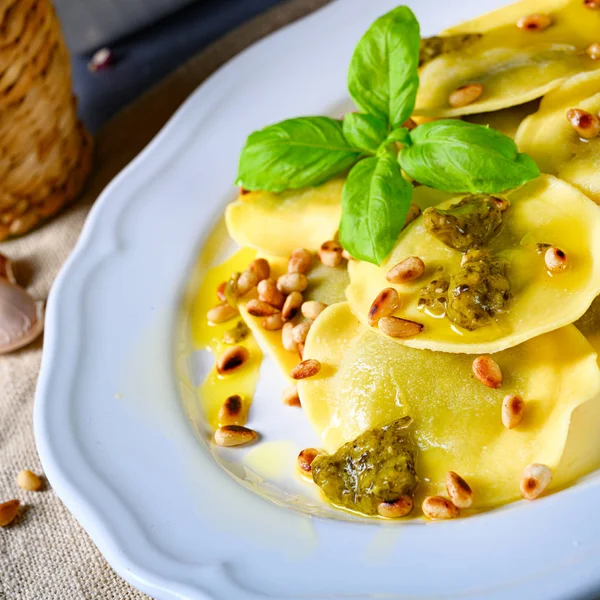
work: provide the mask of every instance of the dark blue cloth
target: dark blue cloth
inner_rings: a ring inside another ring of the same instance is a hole
[[[91,73],[86,68],[91,55],[73,56],[73,76],[75,92],[79,99],[79,114],[92,133],[96,132],[111,116],[196,53],[232,29],[256,15],[283,1],[281,0],[201,0],[153,25],[108,47],[114,52],[116,63],[109,69]]]

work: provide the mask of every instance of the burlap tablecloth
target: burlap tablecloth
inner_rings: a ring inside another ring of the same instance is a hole
[[[49,486],[43,492],[24,492],[17,487],[16,476],[24,467],[40,473],[41,469],[35,446],[32,429],[33,398],[41,356],[42,340],[19,352],[0,358],[0,502],[18,497],[25,505],[24,513],[14,525],[0,530],[0,600],[69,600],[92,599],[125,600],[148,598],[123,581],[107,564],[85,532],[63,505]],[[17,260],[17,276],[35,298],[46,298],[54,278],[75,244],[89,208],[106,185],[152,138],[189,94],[218,67],[249,45],[274,30],[326,4],[330,0],[292,0],[262,15],[226,36],[191,60],[121,113],[100,133],[96,141],[96,166],[84,196],[73,207],[49,224],[22,239],[0,244],[0,251]]]

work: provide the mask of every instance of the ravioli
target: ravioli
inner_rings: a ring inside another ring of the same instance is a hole
[[[341,194],[345,178],[337,177],[317,187],[288,191],[278,194],[261,191],[253,191],[245,193],[227,207],[225,215],[229,235],[242,247],[249,246],[267,255],[288,257],[294,249],[302,247],[312,251],[317,251],[323,242],[333,239],[339,227],[341,212]]]
[[[444,31],[443,35],[483,34],[478,40],[472,40],[461,49],[439,55],[421,68],[420,85],[415,114],[442,117],[488,112],[522,104],[543,96],[571,75],[600,68],[600,61],[594,61],[584,52],[588,45],[597,41],[600,28],[600,12],[586,8],[581,0],[524,0]],[[469,83],[483,84],[483,94],[475,101],[463,107],[451,107],[449,97],[454,90]],[[520,18],[535,13],[549,13],[554,22],[544,31],[531,31],[519,29],[516,24]]]
[[[589,73],[583,73],[570,78],[544,97],[538,111],[526,119],[519,128],[515,139],[520,151],[528,153],[536,162],[542,171],[555,175],[579,188],[600,205],[600,138],[583,141],[573,129],[565,116],[570,108],[579,108],[596,115],[600,110],[600,70]]]
[[[534,100],[524,104],[490,112],[468,115],[463,116],[463,120],[472,123],[480,125],[488,126],[499,131],[505,135],[514,139],[520,126],[526,117],[530,116],[538,109],[540,104],[539,100]]]
[[[366,430],[408,415],[414,419],[412,431],[419,450],[417,472],[421,481],[419,496],[443,493],[446,472],[452,469],[468,480],[474,490],[476,508],[491,507],[520,497],[519,482],[524,467],[535,461],[554,469],[559,465],[567,437],[571,415],[577,407],[596,397],[600,389],[600,374],[593,349],[575,327],[568,326],[529,341],[494,356],[504,373],[504,382],[500,390],[489,389],[472,377],[472,356],[418,350],[395,344],[364,327],[353,315],[347,302],[327,308],[312,327],[306,343],[305,355],[320,361],[323,367],[317,376],[299,382],[298,387],[304,412],[328,451],[334,451]],[[501,400],[508,393],[520,394],[526,401],[525,417],[517,428],[508,431],[501,422]],[[591,465],[598,457],[580,456],[574,451],[570,460]],[[568,469],[555,480],[562,481],[569,475]]]
[[[252,332],[259,345],[265,353],[273,359],[284,376],[288,377],[293,367],[297,365],[300,359],[297,353],[288,351],[283,348],[281,340],[281,330],[271,331],[264,329],[261,325],[263,318],[250,315],[245,307],[251,299],[257,298],[257,291],[254,289],[245,296],[239,300],[239,309],[242,317]],[[329,305],[346,300],[344,291],[349,282],[347,270],[345,265],[334,268],[325,266],[315,258],[312,269],[308,272],[309,286],[303,294],[304,300],[316,300]],[[265,256],[271,265],[271,277],[275,279],[286,272],[287,268],[288,258]],[[300,322],[297,317],[294,322]],[[246,252],[241,249],[240,253]]]
[[[496,316],[494,322],[473,331],[459,329],[446,318],[435,317],[416,307],[421,289],[434,279],[440,267],[450,276],[457,272],[463,255],[425,231],[422,217],[413,222],[400,236],[395,248],[380,267],[364,262],[351,261],[349,268],[351,283],[345,292],[353,312],[366,325],[370,305],[382,289],[391,287],[385,276],[390,268],[410,256],[419,256],[427,266],[424,275],[412,283],[392,285],[400,295],[401,305],[394,315],[424,324],[422,332],[411,338],[394,340],[408,346],[439,351],[473,353],[496,352],[516,345],[534,337],[571,323],[582,316],[600,291],[600,208],[574,187],[551,176],[544,175],[505,195],[511,204],[504,216],[501,231],[489,244],[490,252],[506,262],[506,274],[510,283],[512,298],[504,311]],[[552,275],[546,270],[543,253],[537,251],[537,244],[552,244],[563,250],[568,256],[569,266],[564,272]],[[458,201],[459,197],[438,206],[445,208]]]

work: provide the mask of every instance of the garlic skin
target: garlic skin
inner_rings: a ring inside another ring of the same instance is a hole
[[[39,336],[43,330],[44,322],[44,303],[34,301],[25,290],[5,279],[0,279],[0,354],[5,354],[26,346]]]
[[[0,252],[0,278],[8,281],[13,284],[17,283],[13,272],[11,260],[6,256]]]

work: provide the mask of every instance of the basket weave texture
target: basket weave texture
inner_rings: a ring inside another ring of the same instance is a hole
[[[0,0],[0,241],[12,236],[22,235],[56,213],[78,195],[91,169],[92,161],[92,139],[76,116],[76,99],[72,93],[71,71],[69,55],[62,36],[60,25],[50,0]]]

